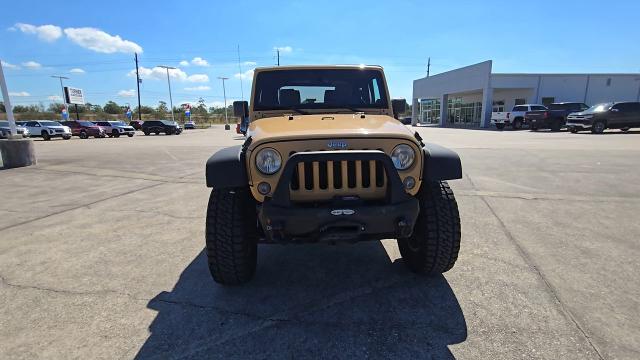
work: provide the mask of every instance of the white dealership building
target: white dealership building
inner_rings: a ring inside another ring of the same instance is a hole
[[[545,105],[555,102],[581,102],[591,105],[602,102],[617,101],[640,101],[640,73],[630,74],[615,73],[581,74],[556,74],[492,73],[492,60],[460,68],[413,81],[412,124],[435,125],[446,127],[489,127],[491,111],[510,111],[514,105],[532,103]]]

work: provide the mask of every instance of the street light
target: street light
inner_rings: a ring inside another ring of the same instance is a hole
[[[225,84],[225,80],[230,79],[227,77],[218,77],[218,79],[222,80],[223,88],[224,103],[225,111],[225,130],[230,130],[230,126],[228,120],[227,112],[226,93]]]
[[[168,85],[169,90],[170,102],[172,119],[175,123],[175,118],[173,110],[172,98],[170,81],[169,72],[170,69],[177,69],[174,67],[162,65],[159,65],[158,67],[166,69]]]
[[[65,97],[64,89],[62,81],[64,79],[69,79],[68,77],[56,75],[52,75],[51,77],[53,78],[57,78],[59,79],[62,93],[62,100],[68,115],[69,112],[68,109],[68,106],[66,102]]]

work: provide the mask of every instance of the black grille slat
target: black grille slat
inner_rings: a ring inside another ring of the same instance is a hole
[[[320,162],[319,163],[319,187],[324,190],[328,188],[328,169],[327,171],[328,165],[326,161],[322,161]]]
[[[362,186],[365,188],[369,188],[371,184],[370,171],[370,165],[369,161],[362,161]]]
[[[342,187],[342,179],[341,162],[339,161],[333,161],[334,188],[339,189],[343,188]]]
[[[348,188],[355,188],[356,186],[356,166],[355,161],[347,161],[347,180]]]
[[[384,170],[382,162],[378,161],[375,162],[376,166],[375,171],[376,176],[375,183],[376,187],[383,187],[384,185]]]
[[[313,172],[313,166],[311,162],[305,162],[304,165],[304,177],[305,189],[310,190],[314,189]]]

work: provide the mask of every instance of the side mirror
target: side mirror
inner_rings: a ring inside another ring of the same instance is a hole
[[[238,117],[243,118],[247,117],[249,112],[248,107],[248,102],[246,101],[234,101],[233,104],[233,108],[234,116]]]
[[[406,109],[406,100],[404,99],[393,99],[392,102],[392,108],[394,117],[397,119],[399,115],[400,114],[404,113]]]

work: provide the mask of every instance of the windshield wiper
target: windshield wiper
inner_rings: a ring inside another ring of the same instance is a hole
[[[306,111],[304,111],[299,108],[290,108],[286,110],[292,110],[298,113],[298,114],[305,115],[309,115],[310,113]]]

